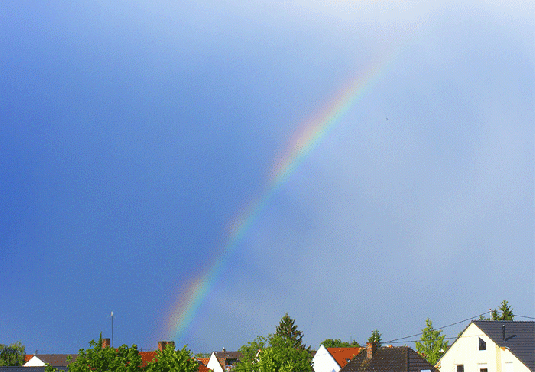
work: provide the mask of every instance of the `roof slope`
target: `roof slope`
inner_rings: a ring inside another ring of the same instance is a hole
[[[535,371],[535,322],[531,321],[492,321],[472,321],[480,329],[499,346],[508,348],[522,363],[532,371]],[[505,339],[504,336],[504,330],[505,332]]]
[[[210,358],[196,358],[199,363],[199,372],[207,372],[211,371],[207,366],[207,365],[209,362]]]
[[[399,372],[419,372],[422,370],[428,369],[434,372],[438,372],[438,370],[432,366],[422,357],[418,353],[405,345],[400,347],[383,347],[376,350],[374,357],[368,360],[366,352],[361,352],[348,363],[340,372],[390,372],[394,371]]]
[[[64,367],[75,361],[79,354],[36,354],[38,355],[33,355],[43,362],[50,365],[54,367]]]
[[[216,357],[219,359],[238,359],[242,358],[242,353],[238,351],[232,352],[222,351],[224,352],[215,352]]]
[[[327,348],[327,350],[335,360],[342,369],[354,356],[358,355],[363,348]]]

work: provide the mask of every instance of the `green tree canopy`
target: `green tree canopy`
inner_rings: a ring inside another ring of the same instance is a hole
[[[340,339],[325,339],[321,344],[326,348],[343,348],[360,347],[359,343],[356,341],[349,342],[345,341],[341,341]]]
[[[479,320],[514,320],[515,315],[514,315],[513,311],[508,302],[509,301],[503,300],[500,307],[497,309],[490,310],[490,318],[488,318],[482,315],[479,316]]]
[[[0,344],[0,366],[22,366],[24,363],[25,350],[25,346],[19,341],[8,345]]]
[[[491,311],[492,319],[493,320],[514,320],[514,316],[515,316],[512,309],[509,304],[507,300],[503,300],[499,309],[495,309]]]
[[[96,371],[103,372],[109,371],[120,372],[129,372],[140,371],[142,360],[136,345],[130,347],[123,345],[116,349],[109,347],[102,347],[102,338],[101,334],[98,341],[90,341],[91,348],[86,350],[81,349],[75,361],[69,365],[69,372],[92,372]]]
[[[371,335],[368,339],[368,342],[375,342],[378,348],[382,346],[382,341],[381,336],[382,336],[378,329],[374,329],[376,330],[373,330]]]
[[[308,350],[303,347],[295,347],[293,340],[276,334],[270,337],[269,347],[263,350],[258,353],[258,362],[254,369],[252,370],[262,372],[287,372],[298,371],[300,372],[313,371],[311,363],[312,359],[311,354]]]
[[[174,345],[168,344],[164,350],[158,351],[153,361],[148,363],[145,369],[146,372],[171,372],[175,371],[186,372],[197,372],[199,369],[199,364],[193,356],[190,350],[188,350],[185,345],[181,350],[175,350]]]
[[[421,340],[415,343],[416,347],[418,353],[424,357],[431,365],[435,365],[445,352],[448,347],[448,342],[444,340],[446,335],[441,335],[442,331],[434,329],[432,322],[429,318],[426,321],[426,327],[422,331]]]
[[[298,330],[294,320],[286,314],[281,320],[279,324],[276,328],[276,333],[268,335],[267,337],[259,336],[253,341],[248,343],[239,349],[243,356],[236,366],[236,372],[288,372],[292,371],[307,372],[313,372],[311,363],[312,359],[310,348],[303,344],[302,339],[302,332]]]
[[[241,352],[242,356],[236,366],[236,369],[242,372],[250,372],[253,370],[253,366],[257,363],[260,351],[265,350],[269,345],[270,338],[272,335],[267,337],[259,336],[254,340],[242,346],[239,350]]]
[[[276,335],[287,339],[292,347],[304,349],[305,347],[302,341],[303,336],[302,332],[298,329],[294,319],[293,319],[286,313],[281,319],[279,324],[276,328]]]

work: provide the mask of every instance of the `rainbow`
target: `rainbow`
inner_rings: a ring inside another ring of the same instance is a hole
[[[249,203],[248,207],[231,223],[227,240],[220,254],[208,268],[200,275],[192,280],[185,292],[181,291],[176,297],[176,301],[171,307],[166,316],[165,328],[163,332],[168,339],[173,339],[180,341],[188,330],[198,311],[218,278],[224,269],[230,257],[236,250],[243,238],[259,218],[262,212],[273,196],[307,157],[336,126],[340,119],[370,88],[387,69],[394,57],[380,60],[381,62],[372,64],[354,77],[315,115],[301,125],[301,131],[298,131],[282,160],[277,162],[271,177],[258,198]]]

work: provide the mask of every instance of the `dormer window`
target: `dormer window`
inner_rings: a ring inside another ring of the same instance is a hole
[[[480,351],[485,350],[486,350],[486,342],[481,338],[479,338],[479,349]]]

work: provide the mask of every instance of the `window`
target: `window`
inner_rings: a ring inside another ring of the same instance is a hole
[[[483,372],[488,372],[488,370],[485,366],[485,368],[480,368],[480,370],[478,371]]]
[[[457,372],[464,372],[464,366],[462,365],[457,365]]]
[[[479,338],[479,350],[486,350],[486,342],[481,338]]]

